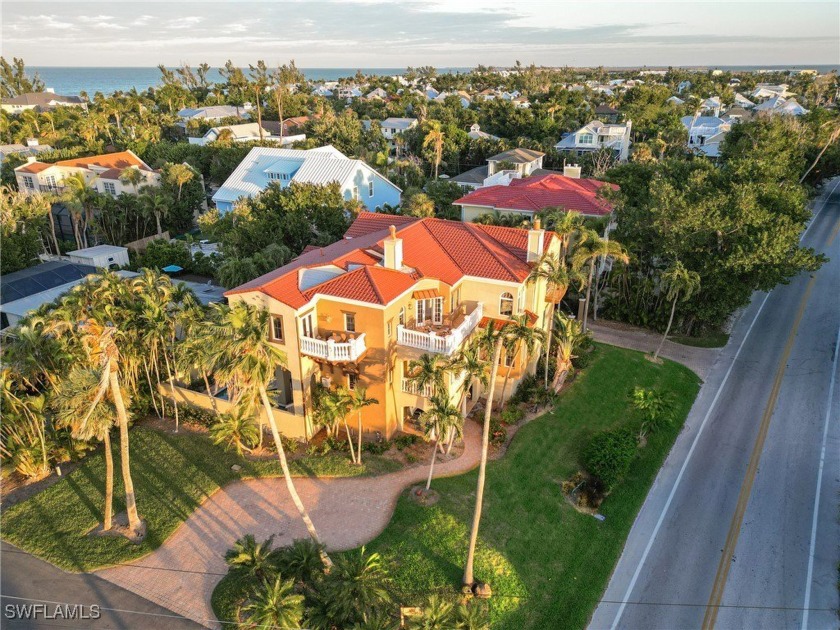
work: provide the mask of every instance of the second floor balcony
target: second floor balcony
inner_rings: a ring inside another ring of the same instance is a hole
[[[402,325],[398,326],[398,344],[428,352],[443,354],[448,356],[453,354],[471,334],[483,317],[483,303],[477,302],[472,311],[464,316],[461,321],[455,320],[453,326],[441,325],[427,325],[410,328]]]
[[[366,352],[365,333],[360,334],[343,339],[334,335],[326,339],[300,336],[300,352],[305,355],[334,362],[355,362]]]

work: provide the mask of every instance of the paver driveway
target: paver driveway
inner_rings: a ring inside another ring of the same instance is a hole
[[[250,532],[259,540],[276,533],[275,545],[285,545],[308,534],[289,496],[282,477],[237,482],[222,488],[202,504],[161,547],[147,556],[131,563],[96,572],[103,578],[188,618],[211,627],[217,626],[210,603],[212,591],[227,569],[223,556],[235,540]],[[428,470],[423,465],[376,477],[322,479],[296,478],[296,486],[323,541],[329,550],[346,550],[364,544],[380,533],[390,520],[399,495],[406,486],[425,480]],[[464,433],[465,449],[459,458],[435,466],[436,476],[449,476],[465,472],[477,466],[480,458],[481,426],[471,421],[466,423]]]

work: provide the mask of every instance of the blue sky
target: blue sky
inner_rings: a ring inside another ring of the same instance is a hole
[[[480,0],[401,2],[393,0],[300,0],[243,2],[223,1],[140,2],[2,1],[2,55],[23,57],[29,65],[80,66],[147,66],[207,62],[216,67],[229,58],[241,66],[261,58],[271,65],[294,58],[300,67],[359,67],[511,65],[517,60],[544,65],[725,65],[840,64],[840,3],[835,0],[808,2],[694,2],[674,0],[667,2],[597,2],[532,0],[519,2]]]

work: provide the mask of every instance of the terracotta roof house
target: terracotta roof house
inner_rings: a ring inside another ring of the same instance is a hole
[[[523,148],[514,148],[487,158],[487,165],[474,168],[459,174],[451,179],[466,190],[499,184],[505,185],[515,178],[526,177],[542,169],[543,159],[545,154],[539,151]]]
[[[552,172],[545,172],[522,179],[512,179],[508,185],[495,185],[479,188],[452,203],[461,207],[462,221],[472,221],[483,214],[497,211],[503,214],[517,213],[528,219],[544,209],[558,207],[579,212],[585,216],[599,217],[612,213],[612,205],[601,197],[599,193],[606,187],[617,191],[619,186],[598,180],[572,177]]]
[[[15,114],[27,110],[47,111],[60,106],[76,106],[87,110],[87,101],[78,96],[65,96],[56,94],[51,91],[26,93],[10,98],[3,98],[0,107],[4,111],[11,114]]]
[[[302,423],[308,436],[318,429],[312,409],[312,389],[315,383],[328,387],[367,388],[368,395],[380,401],[362,411],[363,438],[390,437],[397,431],[417,431],[416,417],[429,406],[430,391],[416,386],[409,363],[425,353],[451,357],[480,329],[489,325],[500,326],[516,315],[525,315],[530,326],[544,326],[547,310],[545,281],[525,282],[535,262],[547,251],[558,253],[559,243],[555,236],[536,225],[531,229],[504,228],[443,220],[361,212],[343,239],[325,247],[312,247],[286,265],[225,293],[231,304],[242,301],[268,310],[272,319],[268,337],[289,357],[285,366],[277,365],[276,398],[280,423],[294,433]],[[511,367],[514,384],[536,368],[537,351],[527,357],[518,351],[503,359]],[[446,379],[444,395],[460,405],[463,378],[455,375]],[[475,384],[467,403],[473,404],[484,392]]]
[[[131,151],[127,151],[63,160],[52,163],[38,162],[36,157],[29,157],[27,163],[15,168],[15,174],[19,190],[29,194],[44,192],[59,192],[64,189],[63,179],[75,174],[81,174],[89,186],[98,192],[115,196],[122,193],[137,194],[139,187],[146,185],[156,186],[160,184],[160,173],[152,168]],[[135,168],[142,173],[142,181],[135,187],[128,183],[121,182],[121,175],[125,169]]]

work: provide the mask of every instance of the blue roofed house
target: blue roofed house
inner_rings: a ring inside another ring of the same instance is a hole
[[[213,201],[222,214],[231,211],[236,201],[244,197],[254,197],[267,188],[269,184],[276,183],[285,188],[294,182],[322,185],[338,183],[345,200],[358,199],[370,212],[388,205],[395,208],[400,203],[401,195],[400,189],[361,160],[348,158],[332,146],[327,146],[306,150],[262,147],[254,147],[213,196]]]

